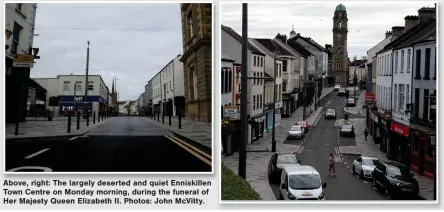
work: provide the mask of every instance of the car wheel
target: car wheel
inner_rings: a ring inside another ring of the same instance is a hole
[[[355,176],[356,172],[355,167],[353,164],[352,171]]]

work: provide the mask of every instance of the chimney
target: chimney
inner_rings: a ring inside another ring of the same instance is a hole
[[[430,20],[435,19],[435,14],[436,16],[435,10],[436,12],[435,8],[424,7],[418,10],[419,22],[422,23],[426,22]]]
[[[405,32],[414,27],[418,24],[419,24],[419,16],[413,16],[413,15],[411,16],[409,15],[404,18],[405,20],[405,27],[404,32]]]
[[[386,39],[392,35],[392,32],[390,31],[386,31],[385,35],[385,39]]]
[[[404,27],[397,26],[393,26],[395,27],[392,27],[392,33],[393,37],[398,37],[403,34],[404,30]]]

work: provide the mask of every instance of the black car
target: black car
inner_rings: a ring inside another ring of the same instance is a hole
[[[387,196],[396,197],[407,197],[414,198],[418,196],[419,190],[419,185],[418,180],[414,179],[413,175],[405,165],[395,162],[384,162],[378,161],[372,175],[373,177],[373,186],[379,190],[383,190]]]
[[[346,123],[342,126],[342,127],[340,131],[340,136],[343,137],[355,137],[354,126],[352,124]]]
[[[270,181],[276,184],[279,184],[281,175],[282,168],[284,164],[300,164],[301,160],[297,158],[296,154],[294,153],[280,154],[275,153],[277,154],[272,155],[268,166],[268,176]]]

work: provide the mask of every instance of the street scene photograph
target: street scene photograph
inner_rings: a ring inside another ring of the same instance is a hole
[[[5,8],[5,123],[5,173],[23,172],[94,173],[116,172],[123,173],[135,172],[152,173],[212,173],[212,20],[212,3],[149,3],[133,4],[99,3],[95,4],[83,3],[6,3]]]
[[[437,199],[436,127],[437,123],[437,46],[436,3],[427,1],[386,3],[347,2],[302,3],[221,3],[221,108],[222,112],[221,129],[221,201],[253,200],[268,201],[290,200],[363,201],[413,201],[434,203]]]

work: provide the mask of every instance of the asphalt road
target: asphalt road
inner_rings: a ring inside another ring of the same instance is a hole
[[[338,151],[339,137],[339,132],[335,125],[335,120],[325,120],[324,116],[326,109],[336,109],[337,119],[343,118],[344,114],[343,109],[345,101],[345,97],[336,95],[335,91],[322,100],[321,104],[324,108],[320,115],[320,119],[311,129],[306,136],[303,143],[303,150],[300,155],[298,155],[304,165],[311,165],[319,172],[323,181],[327,183],[325,190],[326,200],[388,200],[385,196],[372,189],[371,184],[370,186],[352,174],[350,169],[343,163],[343,159]],[[328,167],[330,153],[333,153],[336,161],[336,177],[332,176],[328,176]],[[273,185],[272,188],[278,199],[279,195],[279,185]],[[354,115],[350,115],[349,118],[354,118]]]
[[[97,127],[83,136],[11,140],[6,140],[6,170],[20,172],[39,172],[43,171],[62,172],[211,172],[211,152],[200,148],[192,143],[173,136],[171,132],[150,122],[143,117],[117,117]]]

